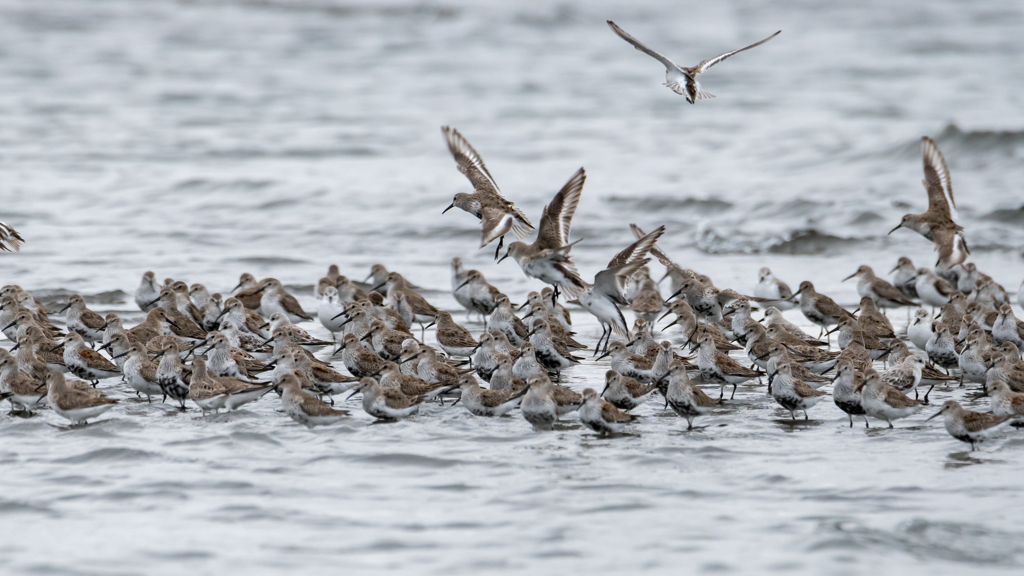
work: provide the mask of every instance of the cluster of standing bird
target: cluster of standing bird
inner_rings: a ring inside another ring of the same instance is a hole
[[[351,281],[333,265],[316,286],[317,312],[308,314],[278,279],[243,274],[230,297],[210,293],[205,286],[145,273],[134,299],[147,316],[142,324],[126,329],[117,314],[99,315],[77,294],[68,299],[64,327],[51,323],[48,310],[15,284],[0,288],[0,326],[15,344],[10,352],[0,349],[0,392],[18,411],[29,413],[45,406],[76,424],[94,418],[118,404],[98,382],[118,377],[141,398],[195,404],[203,413],[237,409],[276,391],[285,414],[307,426],[336,423],[349,413],[334,406],[334,394],[361,395],[363,409],[374,418],[396,420],[413,415],[427,402],[454,400],[476,416],[503,416],[517,409],[536,428],[552,428],[561,417],[575,411],[583,424],[602,434],[622,432],[638,418],[631,411],[657,395],[692,428],[694,419],[729,406],[740,384],[766,383],[768,393],[795,421],[829,394],[853,425],[855,415],[891,423],[922,410],[933,388],[978,384],[991,401],[991,413],[973,412],[948,399],[938,413],[951,435],[974,446],[1024,416],[1024,323],[1015,318],[1005,289],[966,260],[970,252],[956,217],[949,169],[934,140],[922,138],[927,211],[905,216],[894,230],[907,227],[932,241],[939,256],[934,267],[917,267],[906,257],[897,260],[892,283],[876,276],[870,266],[860,266],[848,279],[856,278],[861,304],[851,313],[804,280],[795,292],[763,267],[752,295],[716,287],[709,277],[678,265],[657,246],[665,227],[646,232],[631,224],[636,241],[615,255],[590,283],[581,276],[572,258],[571,224],[587,177],[583,167],[576,171],[543,210],[537,227],[502,194],[479,154],[456,129],[443,126],[444,142],[474,191],[455,195],[450,205],[480,218],[482,248],[496,240],[495,260],[513,259],[527,276],[549,285],[517,305],[476,270],[465,270],[459,257],[451,261],[451,282],[455,301],[484,322],[477,336],[428,302],[405,277],[377,263],[364,283]],[[595,317],[603,329],[591,357],[610,364],[601,393],[589,387],[580,393],[562,384],[562,373],[585,360],[567,305],[575,305]],[[692,103],[712,97],[695,77],[736,53],[758,46],[780,34],[685,69],[608,22],[618,36],[666,66],[666,85]],[[884,310],[919,304],[903,338],[895,330]],[[796,307],[822,331],[812,336],[785,318],[782,311]],[[14,229],[0,222],[0,248],[17,250],[23,240]],[[672,315],[663,331],[676,326],[676,343],[655,340],[656,323]],[[299,325],[316,317],[333,339],[316,338]],[[667,269],[659,282],[651,277],[652,257]],[[436,348],[425,341],[428,327],[435,327]],[[717,399],[703,392],[706,385],[720,387]],[[660,286],[669,279],[671,296],[664,298]],[[504,235],[515,235],[503,256]],[[636,316],[631,328],[622,311]]]

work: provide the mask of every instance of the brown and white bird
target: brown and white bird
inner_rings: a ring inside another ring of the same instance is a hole
[[[995,436],[1014,421],[1013,417],[1006,415],[997,415],[990,413],[982,413],[964,409],[956,400],[948,400],[942,404],[940,411],[926,420],[931,420],[940,416],[944,418],[945,429],[953,438],[970,444],[973,452],[977,445]]]
[[[455,207],[474,215],[481,221],[482,229],[480,248],[484,247],[495,239],[500,239],[495,254],[496,259],[503,243],[505,235],[511,231],[519,239],[526,239],[529,230],[535,228],[522,212],[502,196],[495,181],[487,169],[481,157],[457,129],[443,125],[442,130],[449,150],[456,162],[459,172],[466,176],[474,188],[474,193],[457,193],[452,202],[442,213]]]
[[[580,421],[585,425],[601,435],[606,435],[621,432],[629,424],[635,421],[638,417],[621,410],[610,403],[602,399],[594,389],[588,388],[582,392],[583,403],[578,410]]]

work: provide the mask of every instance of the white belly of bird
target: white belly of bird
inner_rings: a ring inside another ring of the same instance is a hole
[[[66,410],[61,409],[55,404],[51,405],[55,413],[75,423],[79,423],[89,419],[93,418],[102,414],[115,406],[112,404],[104,404],[96,406]]]

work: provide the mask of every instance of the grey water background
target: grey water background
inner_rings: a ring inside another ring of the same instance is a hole
[[[924,211],[918,138],[933,135],[949,160],[960,216],[978,266],[1012,291],[1024,276],[1024,95],[1024,7],[1018,2],[336,2],[0,1],[0,216],[28,239],[20,254],[0,255],[0,278],[58,301],[69,292],[85,293],[96,310],[142,319],[129,297],[145,269],[227,292],[243,271],[280,278],[313,310],[312,286],[331,262],[360,280],[375,261],[402,272],[442,308],[457,308],[448,293],[448,260],[459,255],[518,301],[538,286],[509,261],[495,266],[471,215],[441,212],[455,192],[469,190],[442,143],[440,125],[458,126],[484,157],[503,191],[533,218],[577,167],[586,166],[589,177],[573,228],[579,269],[589,278],[631,239],[627,223],[668,227],[661,246],[678,261],[740,291],[750,291],[764,264],[794,286],[804,278],[851,307],[857,299],[853,284],[839,281],[864,262],[886,272],[901,254],[929,266],[935,257],[928,242],[908,231],[885,236],[903,213]],[[0,563],[15,574],[126,574],[349,570],[409,573],[552,572],[775,572],[813,574],[1018,572],[1024,560],[1023,438],[1016,431],[973,455],[922,413],[889,430],[853,428],[828,400],[811,410],[812,423],[793,426],[759,387],[748,387],[696,432],[652,401],[632,437],[599,439],[570,420],[555,433],[534,433],[521,417],[481,420],[461,409],[432,406],[410,421],[374,426],[353,401],[350,422],[309,431],[290,422],[271,397],[238,414],[206,418],[129,400],[92,425],[70,430],[50,411],[27,420],[0,414]],[[685,66],[783,29],[781,36],[712,69],[700,80],[718,99],[692,106],[663,86],[662,67],[612,35],[607,18]],[[586,363],[570,371],[570,386],[601,387],[606,365]],[[592,345],[601,331],[580,310],[574,316],[581,340]],[[933,393],[933,401],[968,396],[952,389]]]

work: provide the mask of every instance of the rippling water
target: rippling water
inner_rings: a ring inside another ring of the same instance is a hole
[[[961,217],[979,267],[1012,290],[1019,284],[1024,237],[1023,7],[1017,2],[593,2],[440,3],[285,1],[221,2],[40,2],[0,0],[0,215],[28,239],[20,254],[0,256],[0,282],[17,283],[57,303],[72,291],[88,295],[93,309],[141,319],[129,296],[144,269],[228,291],[242,271],[281,278],[312,308],[311,286],[331,262],[355,278],[379,260],[423,286],[429,299],[450,310],[447,261],[459,255],[515,298],[534,288],[511,261],[494,266],[470,215],[440,212],[455,192],[468,190],[442,143],[439,125],[456,125],[484,156],[503,190],[533,218],[579,165],[590,174],[573,230],[581,269],[588,277],[631,239],[626,223],[668,227],[661,245],[679,261],[712,276],[718,285],[748,291],[765,263],[793,285],[806,278],[844,304],[856,303],[854,285],[839,281],[863,262],[887,271],[901,254],[930,265],[931,245],[908,231],[885,236],[903,212],[924,210],[918,138],[936,137],[950,164]],[[679,417],[647,404],[635,436],[601,440],[569,420],[554,433],[534,433],[521,417],[481,420],[460,409],[433,406],[411,421],[375,426],[359,409],[346,424],[309,431],[294,424],[268,398],[246,411],[209,418],[131,400],[88,427],[69,429],[51,412],[27,420],[0,414],[0,562],[10,571],[29,573],[156,573],[348,569],[451,574],[502,570],[631,572],[940,573],[1019,570],[1024,560],[1020,482],[1024,439],[1016,432],[972,455],[922,414],[892,430],[851,428],[831,402],[812,409],[813,421],[792,426],[761,388],[742,388],[735,402],[689,434]],[[608,18],[685,65],[783,30],[774,41],[716,67],[701,80],[719,98],[692,107],[662,86],[663,70],[608,31]],[[599,386],[604,367],[586,363],[570,372],[572,387]],[[592,344],[601,331],[583,312],[574,315],[582,341]],[[932,399],[966,398],[965,392],[943,391]]]

